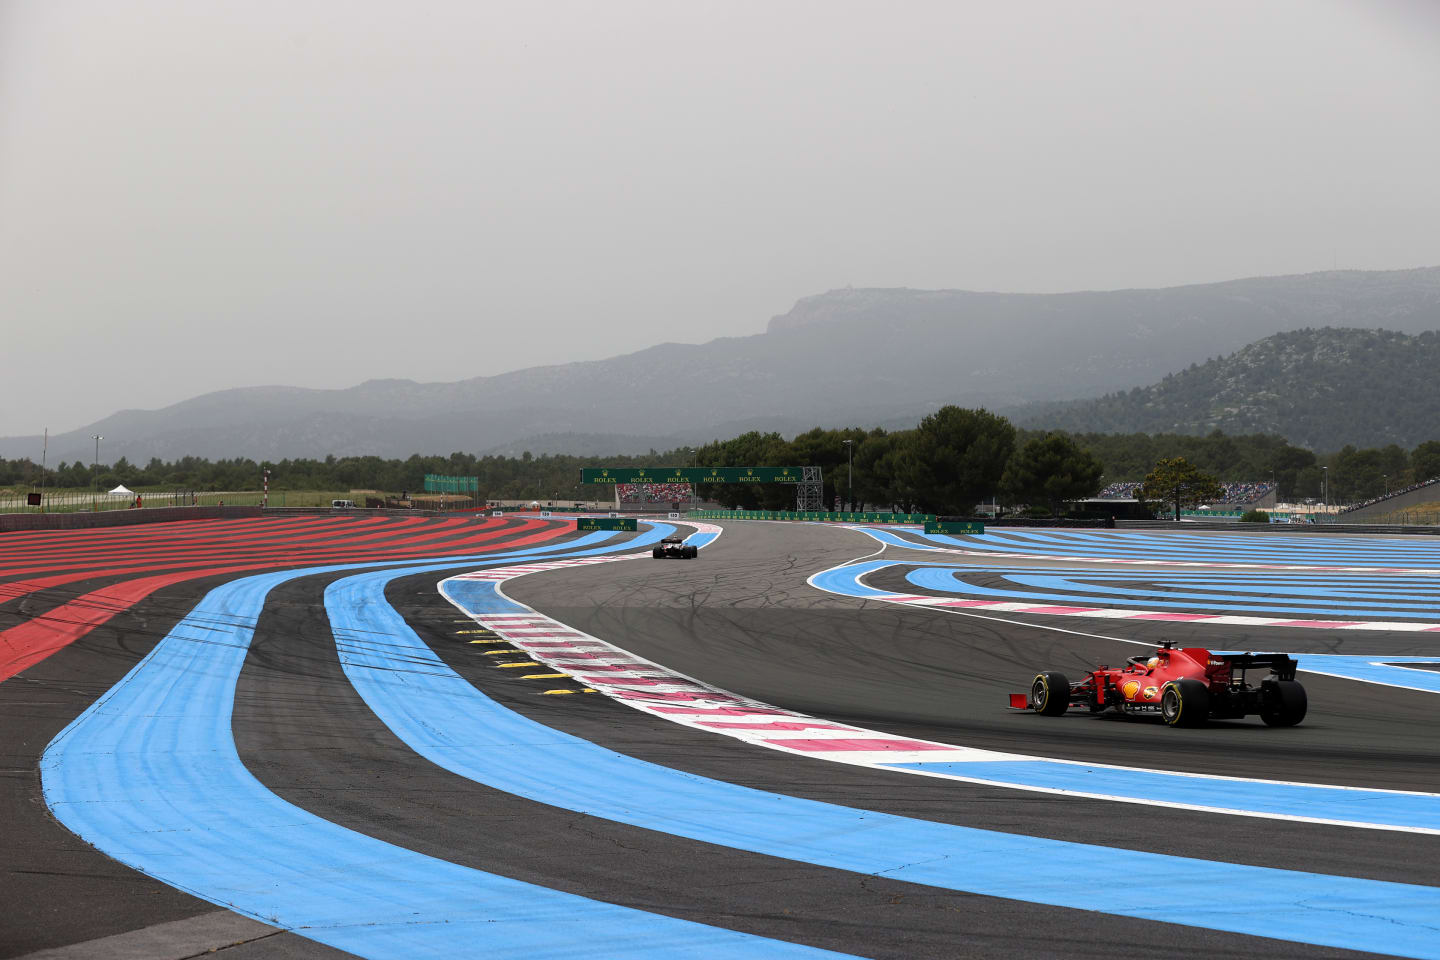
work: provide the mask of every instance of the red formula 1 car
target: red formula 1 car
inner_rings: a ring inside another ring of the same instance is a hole
[[[1298,661],[1282,654],[1214,654],[1203,648],[1174,649],[1168,640],[1151,657],[1132,656],[1125,667],[1117,668],[1102,665],[1074,683],[1056,671],[1041,672],[1035,677],[1028,694],[1010,694],[1010,706],[1048,716],[1061,716],[1071,707],[1085,707],[1093,714],[1111,711],[1134,715],[1157,714],[1169,726],[1198,726],[1210,719],[1236,719],[1257,713],[1268,726],[1292,726],[1302,721],[1308,708],[1304,687],[1294,679]],[[1267,668],[1271,672],[1255,686],[1246,681],[1246,671]]]

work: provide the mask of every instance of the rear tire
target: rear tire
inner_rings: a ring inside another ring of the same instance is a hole
[[[685,558],[692,559],[696,558],[698,554],[698,548],[693,545],[686,545],[684,549],[684,554]]]
[[[1178,727],[1192,727],[1204,724],[1209,717],[1209,692],[1206,686],[1195,678],[1184,678],[1165,684],[1161,694],[1161,717],[1167,725]]]
[[[652,558],[659,559],[664,558],[664,549],[661,547],[652,548]]]
[[[1061,716],[1068,710],[1070,697],[1070,686],[1066,676],[1057,672],[1042,672],[1036,676],[1031,686],[1029,698],[1031,707],[1036,713],[1046,716]]]
[[[1272,726],[1293,726],[1299,724],[1305,717],[1308,707],[1308,697],[1302,685],[1295,681],[1276,680],[1265,684],[1260,715],[1265,724]]]

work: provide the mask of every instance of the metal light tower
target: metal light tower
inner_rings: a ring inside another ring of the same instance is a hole
[[[853,440],[846,439],[841,442],[847,446],[848,456],[847,493],[847,508],[853,512],[854,505],[853,496]]]
[[[44,431],[44,437],[42,449],[42,462],[40,490],[41,495],[40,510],[43,514],[45,511],[45,501],[44,497],[46,486],[46,477],[48,454],[48,425]]]
[[[98,512],[98,454],[100,441],[104,439],[102,435],[91,435],[95,442],[95,453],[92,462],[92,512]]]
[[[1322,466],[1322,502],[1326,509],[1327,514],[1328,512],[1328,466]]]

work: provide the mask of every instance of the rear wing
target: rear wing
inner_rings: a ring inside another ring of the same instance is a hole
[[[1252,669],[1268,668],[1281,680],[1293,680],[1298,666],[1297,660],[1284,654],[1261,654],[1246,653],[1222,655],[1229,663],[1232,670],[1244,671]]]

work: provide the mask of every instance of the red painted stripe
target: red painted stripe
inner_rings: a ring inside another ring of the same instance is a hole
[[[662,706],[654,708],[656,712],[661,713],[692,715],[749,716],[759,715],[795,717],[802,716],[796,713],[779,710],[775,708],[717,707],[676,707]]]
[[[346,530],[332,524],[320,529],[312,526],[298,530],[287,528],[277,530],[270,524],[263,530],[251,529],[244,538],[234,537],[191,539],[179,543],[166,539],[126,544],[123,553],[141,552],[150,560],[211,557],[218,551],[224,551],[233,557],[249,554],[271,552],[295,545],[312,543],[318,545],[356,543],[362,539],[348,536]],[[52,566],[35,568],[35,558],[30,558],[23,567],[0,570],[7,574],[21,570],[32,573],[48,570],[72,569],[101,564],[113,569],[117,551],[121,549],[118,545],[107,544],[78,552],[43,551],[40,555],[45,561],[56,561]],[[156,546],[163,547],[161,551],[136,549],[142,547],[152,548]]]
[[[875,739],[848,738],[844,739],[771,739],[764,742],[783,747],[808,752],[875,751],[889,750],[906,751],[933,750],[948,750],[957,748],[945,745],[904,739]]]
[[[163,587],[182,582],[216,575],[272,569],[278,565],[272,562],[245,564],[168,573],[134,579],[95,590],[52,609],[41,616],[0,632],[0,683],[51,655]],[[541,522],[516,525],[524,532],[539,526],[550,527],[479,549],[470,546],[467,552],[482,552],[520,547],[555,538],[569,530]],[[370,550],[349,559],[354,562],[405,558]],[[489,540],[503,531],[497,531],[483,538]]]
[[[1141,612],[1131,618],[1156,621],[1189,622],[1214,619],[1217,615],[1153,612]]]
[[[532,641],[527,639],[523,642],[526,649],[534,648],[552,650],[579,650],[575,642],[549,641]],[[598,641],[578,641],[587,647],[604,646]]]
[[[697,693],[686,692],[634,691],[616,690],[615,695],[620,698],[654,701],[670,701],[685,702],[701,700],[712,701],[739,701],[739,697],[711,692]]]
[[[588,683],[596,683],[619,687],[673,685],[685,682],[677,678],[663,677],[625,677],[603,676],[581,676],[580,679]]]
[[[855,729],[850,727],[820,722],[784,722],[764,723],[713,721],[699,721],[698,725],[715,728],[790,731],[809,729],[823,729],[840,730]]]
[[[392,553],[388,556],[375,553],[373,545],[367,550],[348,549],[344,545],[309,549],[299,552],[270,552],[257,557],[236,557],[230,551],[205,553],[179,562],[166,562],[125,564],[100,570],[88,568],[79,572],[0,584],[0,602],[13,600],[41,590],[102,576],[112,576],[118,573],[149,573],[169,569],[192,569],[201,565],[204,576],[216,571],[207,566],[222,558],[231,560],[244,559],[252,561],[252,565],[243,569],[258,569],[330,562],[400,559],[421,554],[432,555],[437,547],[428,543],[418,544],[413,542],[414,538],[403,538],[382,545]],[[486,544],[513,531],[490,530],[482,532],[476,531],[464,539],[448,541],[442,545],[446,553],[474,552],[477,545]],[[522,545],[537,542],[529,539],[506,541],[506,545]],[[558,530],[543,539],[551,539],[563,532]],[[527,525],[518,527],[518,531],[529,529]]]

